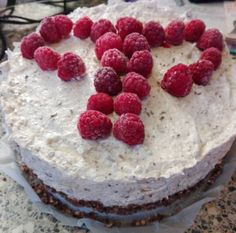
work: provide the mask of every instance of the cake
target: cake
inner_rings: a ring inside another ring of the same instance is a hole
[[[8,60],[6,64],[8,71],[7,77],[1,84],[1,104],[6,124],[10,131],[10,138],[19,148],[24,172],[27,178],[43,200],[76,217],[89,217],[110,224],[117,224],[125,221],[138,225],[164,217],[181,201],[186,200],[188,194],[194,191],[196,187],[204,186],[216,177],[223,159],[233,143],[236,133],[236,92],[235,67],[226,48],[222,52],[222,64],[214,72],[208,85],[204,86],[194,84],[191,91],[187,96],[178,98],[171,95],[162,88],[160,84],[165,72],[173,66],[179,63],[190,65],[199,59],[201,52],[194,44],[185,41],[178,46],[152,48],[153,66],[152,73],[148,80],[151,87],[149,97],[142,100],[142,111],[140,116],[145,127],[145,138],[142,144],[130,146],[111,135],[107,139],[97,140],[86,140],[81,137],[76,126],[79,115],[85,111],[88,98],[96,92],[93,83],[95,72],[101,66],[94,52],[94,43],[89,39],[81,40],[71,34],[69,37],[49,45],[59,53],[73,52],[82,58],[86,66],[86,75],[81,79],[64,82],[58,78],[56,71],[42,71],[34,61],[23,58],[20,51],[20,44],[16,44],[15,49],[8,52]],[[94,21],[104,18],[110,19],[113,25],[120,16],[132,16],[143,22],[151,20],[157,20],[164,26],[179,16],[172,11],[159,8],[155,2],[140,1],[132,4],[125,3],[111,6],[101,5],[90,8],[79,8],[69,15],[73,22],[83,16],[88,16]],[[113,113],[108,116],[113,122],[118,118],[117,114]]]

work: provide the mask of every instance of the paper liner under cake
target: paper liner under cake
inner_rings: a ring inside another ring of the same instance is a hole
[[[194,186],[158,201],[154,203],[149,203],[142,205],[116,206],[104,207],[101,203],[94,201],[72,199],[62,192],[58,192],[54,189],[44,184],[33,172],[30,168],[25,165],[21,165],[21,169],[25,177],[42,201],[46,204],[52,205],[65,214],[71,216],[78,218],[88,218],[99,221],[105,224],[109,227],[115,226],[128,225],[139,226],[147,224],[154,221],[158,221],[177,213],[184,207],[194,201],[190,196],[192,194],[206,190],[215,180],[220,175],[222,171],[223,162],[220,161],[208,175]]]

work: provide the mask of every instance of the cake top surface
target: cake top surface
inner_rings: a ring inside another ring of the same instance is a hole
[[[86,76],[77,81],[64,82],[59,79],[55,71],[47,72],[41,71],[34,61],[25,59],[21,56],[18,44],[13,52],[8,51],[8,62],[9,68],[8,79],[1,84],[1,103],[3,107],[7,124],[12,130],[12,137],[21,147],[29,149],[33,154],[48,165],[57,169],[65,174],[65,176],[99,182],[106,180],[126,180],[167,177],[182,173],[184,169],[192,167],[204,158],[208,152],[235,134],[236,90],[236,83],[233,71],[234,66],[227,52],[223,50],[222,64],[214,73],[209,84],[205,87],[194,85],[190,94],[183,98],[177,98],[170,95],[161,88],[159,83],[167,69],[178,63],[191,64],[199,58],[200,53],[194,44],[186,42],[179,46],[173,46],[168,49],[162,47],[151,49],[154,63],[152,74],[149,79],[151,87],[150,96],[142,101],[143,107],[141,117],[145,126],[145,140],[143,144],[131,147],[116,139],[112,136],[104,140],[92,141],[82,139],[76,127],[77,118],[86,108],[87,99],[96,92],[93,85],[94,74],[100,66],[94,52],[94,45],[90,39],[82,40],[72,36],[51,46],[61,54],[68,51],[75,53],[82,57],[86,66]],[[114,23],[121,16],[133,16],[143,22],[154,19],[159,21],[164,27],[172,19],[178,17],[172,12],[157,8],[155,3],[145,3],[141,2],[134,4],[107,6],[103,5],[92,8],[84,8],[78,9],[68,16],[75,22],[79,17],[87,15],[94,21],[106,17]],[[117,115],[111,114],[110,116],[113,122],[117,119]],[[38,172],[45,168],[38,166]]]

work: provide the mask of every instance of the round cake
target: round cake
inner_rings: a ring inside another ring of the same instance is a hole
[[[162,47],[150,48],[153,59],[153,69],[148,81],[151,87],[150,95],[142,100],[142,110],[140,116],[145,127],[145,138],[142,144],[131,146],[115,138],[112,134],[105,139],[93,140],[86,140],[80,134],[77,128],[78,117],[85,111],[88,98],[96,92],[94,86],[94,77],[96,72],[101,65],[94,52],[94,43],[89,39],[82,40],[74,36],[72,32],[70,36],[58,42],[48,45],[60,54],[67,52],[73,52],[82,58],[86,67],[86,74],[79,79],[65,82],[58,78],[56,71],[42,71],[34,60],[25,59],[20,53],[20,45],[16,44],[14,51],[8,51],[8,60],[6,64],[9,69],[7,77],[1,84],[1,105],[3,109],[6,124],[11,133],[10,139],[18,145],[20,150],[24,171],[42,198],[47,198],[47,202],[67,209],[67,212],[77,217],[89,217],[106,222],[118,219],[123,219],[125,215],[130,216],[132,220],[143,219],[143,212],[151,219],[158,216],[156,211],[159,207],[172,205],[202,181],[214,177],[214,173],[234,141],[236,133],[236,91],[235,66],[226,49],[222,50],[222,62],[219,68],[214,71],[209,83],[205,86],[193,84],[191,92],[185,97],[176,97],[171,95],[162,88],[160,84],[166,71],[178,63],[189,65],[195,62],[199,59],[201,52],[194,43],[184,41],[181,45],[168,48]],[[128,16],[134,17],[144,23],[151,20],[157,20],[164,28],[172,20],[179,17],[172,11],[158,8],[155,2],[140,2],[134,3],[126,3],[112,6],[100,5],[96,7],[77,9],[68,16],[74,22],[79,18],[87,16],[95,22],[103,18],[109,19],[114,25],[119,17]],[[112,112],[109,117],[114,124],[119,116]]]

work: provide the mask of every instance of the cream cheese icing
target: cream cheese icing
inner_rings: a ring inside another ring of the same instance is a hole
[[[96,92],[93,85],[94,74],[99,66],[94,50],[94,44],[88,39],[82,41],[72,35],[67,39],[51,46],[60,53],[71,51],[81,56],[85,63],[87,71],[85,76],[76,81],[64,82],[59,79],[55,71],[49,72],[41,71],[34,61],[25,59],[21,56],[18,43],[13,52],[8,51],[8,62],[9,70],[7,79],[1,83],[1,104],[3,108],[7,125],[12,130],[11,137],[21,148],[23,161],[48,185],[72,197],[79,199],[101,201],[105,206],[114,205],[143,204],[147,202],[156,201],[194,185],[208,174],[221,159],[229,149],[235,137],[236,131],[236,96],[235,65],[226,51],[223,52],[223,61],[219,69],[214,72],[209,85],[205,87],[194,85],[192,91],[187,97],[181,98],[174,97],[162,90],[159,84],[166,70],[172,66],[179,63],[189,64],[197,60],[200,54],[198,49],[192,44],[185,42],[181,45],[168,48],[158,48],[152,49],[154,64],[152,75],[149,79],[152,88],[149,97],[142,101],[142,110],[141,117],[145,126],[145,139],[144,144],[131,147],[117,140],[112,136],[104,140],[92,141],[82,139],[76,127],[77,118],[86,108],[87,98]],[[114,23],[120,16],[133,16],[144,22],[151,20],[158,20],[164,26],[172,19],[177,17],[173,12],[158,8],[155,2],[142,2],[133,4],[126,3],[112,6],[103,5],[91,8],[79,8],[68,16],[74,21],[82,16],[87,15],[94,21],[103,18],[108,18]],[[113,122],[117,117],[116,113],[109,115]]]

